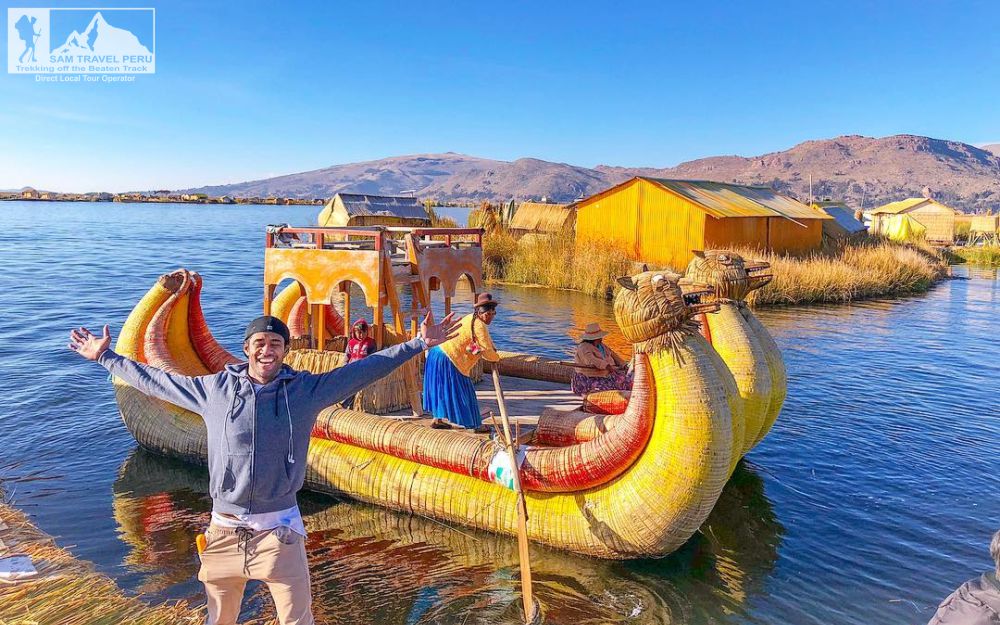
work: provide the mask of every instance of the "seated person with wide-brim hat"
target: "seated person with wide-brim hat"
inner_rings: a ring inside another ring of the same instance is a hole
[[[625,370],[625,360],[603,343],[603,339],[608,333],[600,328],[599,323],[593,322],[585,327],[574,355],[575,372],[571,382],[571,390],[576,394],[582,396],[592,392],[612,390],[630,390],[632,385],[632,375]]]

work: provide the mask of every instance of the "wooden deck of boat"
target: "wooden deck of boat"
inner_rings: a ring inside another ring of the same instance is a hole
[[[512,427],[518,424],[523,428],[532,429],[537,423],[538,417],[546,407],[567,410],[581,407],[581,398],[571,392],[569,385],[530,379],[502,376],[501,382]],[[491,375],[486,373],[476,387],[477,395],[481,411],[493,411],[499,424],[500,415]],[[420,418],[411,417],[409,411],[399,411],[391,415],[397,418],[408,420],[426,427],[430,426],[431,421],[430,417]],[[474,436],[472,430],[455,429]]]

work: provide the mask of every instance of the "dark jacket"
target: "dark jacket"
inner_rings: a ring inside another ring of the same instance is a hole
[[[986,573],[979,578],[967,581],[943,601],[928,625],[1000,625],[1000,583],[994,573]]]
[[[248,363],[227,366],[221,373],[195,377],[174,374],[125,358],[108,349],[97,359],[109,372],[144,393],[172,403],[202,416],[207,426],[208,460],[213,509],[221,513],[240,514],[273,512],[296,506],[296,493],[303,486],[310,435],[318,413],[324,408],[353,395],[374,381],[388,374],[425,348],[423,340],[418,338],[376,353],[364,359],[323,374],[297,371],[285,364],[274,380],[255,391],[247,375]]]

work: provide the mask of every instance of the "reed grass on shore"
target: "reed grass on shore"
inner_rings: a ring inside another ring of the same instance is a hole
[[[843,303],[860,300],[924,292],[947,274],[947,266],[942,257],[929,246],[907,245],[873,239],[867,239],[850,243],[841,243],[807,256],[799,258],[747,250],[734,250],[748,257],[771,262],[772,282],[751,294],[748,300],[754,306],[830,303]]]
[[[584,253],[578,253],[572,240],[554,237],[525,238],[517,241],[506,230],[497,230],[484,237],[484,272],[486,280],[573,290],[600,297],[609,297],[613,294],[616,278],[630,273],[633,263],[621,250],[608,245],[589,245]]]
[[[7,527],[0,531],[0,537],[9,550],[28,555],[39,573],[37,578],[10,584],[0,583],[0,623],[11,625],[71,623],[75,625],[101,624],[160,625],[196,624],[204,621],[204,611],[192,609],[181,603],[150,607],[137,598],[125,595],[111,579],[94,571],[92,565],[76,559],[66,550],[56,546],[51,538],[35,527],[23,513],[4,503],[0,503],[0,522]]]
[[[820,303],[841,303],[878,297],[888,297],[925,291],[947,274],[946,264],[941,255],[927,245],[901,244],[874,238],[832,244],[807,256],[793,257],[745,249],[733,250],[747,257],[771,262],[774,281],[751,295],[750,302],[757,306]],[[556,237],[518,240],[501,228],[496,228],[484,238],[484,269],[486,280],[575,290],[597,296],[610,297],[616,287],[615,278],[632,272],[634,264],[623,252],[609,245],[590,245],[578,252],[571,237]]]
[[[974,264],[991,268],[1000,267],[1000,246],[982,246],[980,247],[954,247],[949,250],[949,254],[953,262]]]

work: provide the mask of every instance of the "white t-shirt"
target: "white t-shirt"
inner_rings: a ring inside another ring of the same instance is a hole
[[[304,537],[307,536],[303,521],[297,505],[287,509],[268,513],[242,514],[222,514],[212,511],[211,522],[220,527],[231,528],[246,527],[255,531],[261,531],[273,529],[284,525]]]

